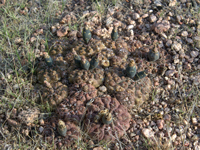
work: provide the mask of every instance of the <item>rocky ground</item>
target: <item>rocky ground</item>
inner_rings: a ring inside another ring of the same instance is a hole
[[[0,2],[0,42],[1,46],[0,61],[0,146],[3,150],[20,149],[75,149],[79,150],[86,149],[100,150],[105,149],[125,149],[129,150],[136,149],[177,149],[200,150],[200,104],[199,97],[200,75],[200,0],[172,0],[168,1],[150,0],[98,0],[67,0],[57,1],[19,0],[14,2],[10,0]],[[88,42],[84,35],[86,28],[91,36]],[[95,69],[92,65],[96,58],[99,62]],[[135,70],[135,77],[129,70]],[[118,35],[114,35],[114,30]]]

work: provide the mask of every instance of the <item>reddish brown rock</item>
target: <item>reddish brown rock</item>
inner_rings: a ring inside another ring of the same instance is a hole
[[[162,21],[158,23],[154,24],[154,31],[159,34],[162,34],[160,33],[165,32],[169,30],[170,26],[170,25],[169,21],[165,20]]]

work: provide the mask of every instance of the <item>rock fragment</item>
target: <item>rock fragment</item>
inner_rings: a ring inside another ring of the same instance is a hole
[[[150,14],[150,22],[152,23],[156,21],[157,19],[157,17],[156,16],[152,14],[151,16]]]
[[[149,138],[153,137],[154,136],[154,132],[152,130],[145,128],[143,130],[142,128],[142,133],[144,137]]]

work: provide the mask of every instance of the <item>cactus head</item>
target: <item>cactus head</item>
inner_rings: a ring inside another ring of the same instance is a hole
[[[45,52],[43,53],[46,64],[50,67],[53,65],[53,60],[52,59],[47,52]]]
[[[89,61],[84,57],[86,56],[81,56],[81,63],[80,61],[82,69],[88,70],[90,66],[90,65]]]
[[[67,129],[64,121],[60,120],[58,122],[58,126],[57,130],[58,128],[58,133],[62,136],[66,136]]]
[[[81,67],[81,58],[76,52],[73,48],[72,51],[73,55],[74,53],[74,58],[75,64],[78,66],[76,67]]]
[[[113,31],[112,29],[111,37],[113,41],[117,40],[118,36],[117,26],[114,26]]]
[[[126,75],[131,78],[133,78],[135,75],[137,70],[136,69],[136,65],[134,60],[132,59],[131,59],[129,64],[128,65],[126,69]]]
[[[159,52],[157,48],[155,47],[153,50],[149,51],[148,56],[149,61],[155,61],[159,59]]]
[[[83,30],[83,39],[86,44],[88,44],[89,40],[90,42],[91,37],[91,33],[89,29],[88,24],[85,24],[85,26]]]
[[[99,55],[101,54],[98,53],[91,59],[90,64],[90,69],[93,69],[97,67],[99,63]]]
[[[147,76],[147,71],[143,71],[139,72],[135,75],[133,79],[136,81],[143,78]]]
[[[112,114],[108,112],[109,113],[103,114],[102,118],[102,122],[105,124],[110,124],[112,122],[113,118],[112,119]]]

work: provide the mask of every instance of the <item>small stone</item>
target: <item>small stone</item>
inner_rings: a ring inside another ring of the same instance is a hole
[[[137,135],[135,133],[132,133],[131,132],[130,137],[133,137]]]
[[[197,135],[196,134],[192,136],[194,137],[191,138],[192,141],[197,141],[199,139]]]
[[[163,129],[164,125],[164,120],[157,120],[157,123],[158,129],[161,129],[159,130]]]
[[[36,37],[31,37],[30,40],[31,43],[34,43],[36,41]]]
[[[55,26],[53,26],[51,27],[51,31],[54,35],[55,34],[57,30]]]
[[[159,82],[154,82],[154,86],[159,86]]]
[[[177,1],[175,0],[170,0],[169,6],[173,7],[174,6],[176,5]]]
[[[39,123],[41,124],[39,125],[44,125],[44,120],[42,119],[40,119]]]
[[[142,133],[146,138],[150,138],[154,136],[154,132],[152,130],[145,128],[143,130],[142,128]]]
[[[147,13],[143,15],[142,16],[143,19],[148,17],[149,16]]]
[[[195,125],[198,123],[197,118],[192,118],[192,124]]]
[[[190,44],[194,43],[192,42],[194,41],[190,38],[187,38],[186,41]]]
[[[93,150],[103,150],[103,148],[101,147],[97,147],[93,148]]]
[[[200,36],[195,36],[194,39],[196,41],[200,41]]]
[[[16,84],[12,87],[16,90],[20,88],[19,84]]]
[[[137,13],[133,13],[133,19],[136,20],[140,18],[140,15]]]
[[[177,136],[178,135],[174,134],[171,136],[171,140],[174,141],[175,141],[175,140]]]
[[[200,75],[199,75],[195,77],[193,81],[194,85],[199,85],[200,83]]]
[[[174,49],[176,51],[180,51],[182,49],[182,45],[179,43],[175,41],[174,42],[172,45],[172,49]]]
[[[182,4],[183,3],[186,3],[188,1],[186,0],[180,0]]]
[[[89,148],[93,148],[94,146],[94,142],[91,140],[90,139],[88,143],[89,147]]]
[[[176,70],[170,70],[166,71],[165,75],[168,77],[170,77],[174,75],[175,71]]]
[[[83,11],[82,17],[84,18],[85,17],[90,15],[88,14],[90,14],[88,10],[84,11]]]
[[[130,23],[130,25],[132,25],[136,26],[136,22],[133,20],[131,20]]]
[[[200,54],[199,53],[198,51],[191,51],[190,53],[191,57],[195,58],[196,57]]]
[[[15,44],[18,44],[22,41],[20,37],[17,37],[14,41]]]
[[[183,123],[186,125],[188,125],[187,119],[186,121],[184,118]]]
[[[11,119],[7,119],[8,124],[11,126],[15,127],[19,126],[19,123],[16,121]]]
[[[57,36],[60,37],[66,36],[68,32],[69,28],[70,27],[68,27],[64,26],[66,27],[61,27],[57,32]]]
[[[127,28],[127,30],[133,29],[134,27],[134,25],[128,25]]]
[[[17,109],[15,108],[13,108],[12,113],[11,112],[10,118],[16,118],[17,114]]]
[[[188,32],[186,31],[182,31],[181,36],[183,37],[187,37],[188,36]]]
[[[37,34],[43,34],[43,29],[39,29],[35,32],[37,32]]]
[[[170,47],[172,44],[172,40],[167,40],[166,44],[164,44],[168,47]]]
[[[167,114],[164,116],[164,120],[169,121],[171,120],[171,115]]]
[[[42,133],[44,129],[44,127],[40,126],[39,128],[39,132]]]
[[[170,26],[170,22],[166,20],[164,20],[158,23],[155,23],[154,28],[155,32],[159,34],[163,32],[165,32],[169,30]]]
[[[99,89],[101,92],[106,92],[107,90],[108,89],[104,86],[100,86]]]
[[[166,34],[162,32],[162,33],[159,34],[166,39],[167,39],[167,35]]]
[[[152,23],[156,21],[157,19],[157,17],[156,16],[152,14],[151,16],[150,14],[150,22]]]
[[[186,70],[190,70],[192,67],[190,63],[186,62],[184,65],[184,69]]]

